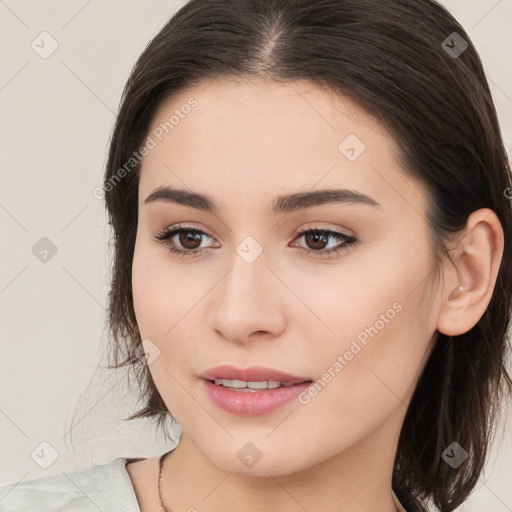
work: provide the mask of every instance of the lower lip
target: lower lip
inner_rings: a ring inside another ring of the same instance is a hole
[[[206,391],[214,403],[227,412],[244,416],[254,416],[268,413],[282,406],[297,396],[311,385],[311,382],[306,382],[287,387],[283,387],[254,392],[234,391],[223,386],[217,385],[205,379]]]

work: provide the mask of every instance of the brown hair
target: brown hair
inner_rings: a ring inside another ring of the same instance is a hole
[[[203,79],[257,77],[277,81],[304,79],[346,95],[376,117],[400,144],[402,164],[410,174],[424,182],[430,198],[428,220],[437,264],[448,254],[445,243],[461,232],[470,213],[482,207],[493,209],[504,229],[505,248],[496,284],[488,308],[473,329],[457,337],[440,334],[416,388],[401,431],[395,462],[393,489],[408,510],[422,510],[429,499],[440,511],[451,511],[465,501],[482,472],[503,392],[512,393],[512,381],[506,369],[507,333],[511,316],[512,264],[512,213],[506,190],[512,190],[509,167],[491,95],[479,56],[465,31],[442,5],[430,0],[311,0],[191,0],[178,10],[140,55],[125,87],[111,140],[104,182],[106,207],[113,233],[113,269],[107,317],[112,344],[113,368],[125,366],[136,374],[144,407],[128,418],[154,418],[159,428],[170,415],[140,354],[141,340],[134,313],[131,283],[131,269],[137,228],[139,163],[126,170],[126,164],[148,135],[149,126],[161,102]],[[457,468],[450,467],[441,457],[443,450],[455,440],[469,453],[469,458]]]

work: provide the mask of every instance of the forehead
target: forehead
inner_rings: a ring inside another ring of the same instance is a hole
[[[156,187],[167,184],[213,195],[228,190],[226,199],[264,197],[316,188],[341,187],[358,190],[379,197],[396,195],[392,182],[407,188],[410,180],[398,165],[398,144],[371,115],[344,96],[306,81],[281,83],[252,80],[237,81],[217,79],[186,88],[164,101],[156,112],[148,133],[156,145],[142,160],[139,188],[141,201]]]
[[[183,131],[183,125],[193,123],[197,137],[214,137],[222,129],[232,128],[231,136],[237,133],[242,137],[239,128],[245,128],[245,133],[260,134],[279,134],[279,141],[285,141],[291,137],[297,137],[299,128],[303,135],[314,138],[322,136],[322,132],[329,130],[334,131],[351,127],[360,132],[362,137],[365,130],[372,130],[385,138],[390,136],[376,121],[374,117],[345,96],[326,87],[304,80],[283,83],[266,81],[261,79],[238,79],[218,78],[210,81],[205,80],[194,86],[183,89],[162,102],[153,119],[151,130],[155,129],[169,121],[174,113],[172,132]],[[286,130],[282,130],[284,123],[293,122]],[[205,133],[197,130],[202,128],[207,129]],[[183,122],[188,118],[193,118],[187,123]],[[178,130],[180,124],[182,129]]]

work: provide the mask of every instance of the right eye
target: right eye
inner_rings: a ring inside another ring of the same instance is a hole
[[[208,234],[201,230],[188,226],[179,225],[174,227],[168,228],[156,234],[154,238],[157,242],[163,244],[170,252],[180,256],[184,256],[188,254],[193,255],[197,255],[205,250],[201,246],[201,238],[205,236],[211,238]]]

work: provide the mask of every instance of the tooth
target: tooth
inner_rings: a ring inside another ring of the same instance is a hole
[[[248,382],[240,380],[232,379],[215,379],[214,381],[216,385],[220,385],[230,389],[236,390],[247,391],[256,391],[268,389],[275,389],[281,387],[289,387],[294,385],[293,383],[289,383],[272,380],[266,381],[252,381]]]
[[[231,387],[232,385],[232,381],[228,379],[215,379],[215,384],[220,385],[227,387]]]
[[[258,382],[256,381],[252,381],[247,383],[247,387],[253,389],[266,389],[267,387],[267,382],[265,381]]]

